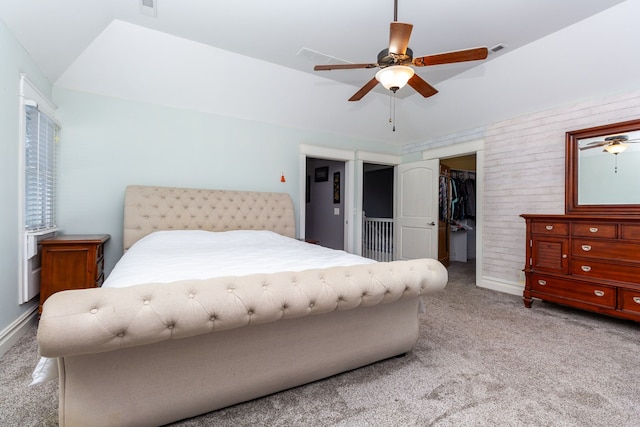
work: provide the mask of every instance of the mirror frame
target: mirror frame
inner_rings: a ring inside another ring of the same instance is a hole
[[[565,169],[566,173],[565,188],[565,214],[602,215],[640,215],[640,204],[579,205],[578,200],[578,156],[579,152],[577,140],[640,130],[640,119],[572,131],[566,133],[566,150]]]

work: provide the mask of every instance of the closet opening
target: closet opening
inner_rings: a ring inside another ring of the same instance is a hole
[[[450,262],[475,263],[476,255],[476,154],[444,159],[440,159],[439,202],[439,259],[445,266],[449,266]]]

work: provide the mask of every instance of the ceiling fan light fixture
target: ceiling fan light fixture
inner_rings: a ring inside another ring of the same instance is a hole
[[[614,143],[606,146],[605,149],[608,152],[612,154],[616,154],[616,155],[623,152],[627,149],[628,145],[628,144],[617,142],[619,143]]]
[[[412,67],[400,65],[393,65],[382,69],[376,73],[375,77],[385,88],[394,92],[404,87],[415,72]]]

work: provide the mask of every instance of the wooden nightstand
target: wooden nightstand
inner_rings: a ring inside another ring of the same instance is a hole
[[[61,235],[41,241],[42,254],[40,290],[40,303],[39,312],[42,312],[42,305],[49,296],[56,292],[65,290],[91,288],[101,286],[104,280],[104,244],[111,236],[107,234],[98,234],[86,235]]]

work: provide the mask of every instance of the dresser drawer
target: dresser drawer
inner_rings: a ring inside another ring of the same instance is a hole
[[[614,241],[616,242],[586,239],[572,239],[571,252],[572,256],[586,257],[590,257],[602,259],[612,259],[626,261],[640,262],[640,244],[630,242]]]
[[[572,226],[572,236],[583,237],[608,238],[613,239],[617,238],[617,224],[597,223],[573,223]]]
[[[628,311],[640,313],[640,290],[620,289],[619,304],[619,309],[623,311]]]
[[[557,235],[568,235],[569,228],[569,224],[564,222],[556,222],[551,221],[547,222],[533,222],[531,225],[531,229],[532,233],[540,234]]]
[[[531,289],[534,293],[546,294],[568,299],[610,308],[615,308],[616,302],[616,288],[607,286],[562,279],[554,277],[533,274],[530,278],[531,282]]]
[[[640,266],[621,265],[598,261],[594,259],[581,258],[577,258],[572,261],[570,270],[572,275],[609,280],[633,283],[640,283]]]

